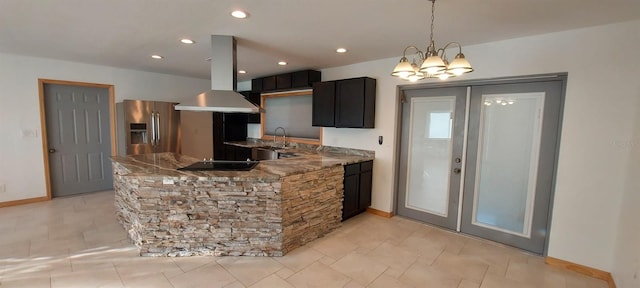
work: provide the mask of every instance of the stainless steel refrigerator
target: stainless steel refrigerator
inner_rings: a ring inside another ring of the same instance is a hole
[[[179,103],[153,101],[131,100],[126,100],[116,105],[118,138],[118,155],[133,155],[151,153],[170,152],[181,153],[180,124],[180,113],[173,108]]]

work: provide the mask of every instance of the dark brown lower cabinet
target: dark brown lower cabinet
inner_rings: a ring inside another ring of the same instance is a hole
[[[225,160],[242,161],[244,161],[250,158],[251,158],[251,148],[237,146],[233,145],[225,144]]]
[[[360,190],[359,199],[359,208],[363,213],[371,205],[372,183],[372,169],[373,161],[367,161],[361,163],[360,179],[360,183],[359,192]]]
[[[344,192],[342,216],[343,221],[365,211],[371,204],[372,178],[372,169],[373,161],[367,161],[359,163],[344,165],[345,172],[344,179]]]

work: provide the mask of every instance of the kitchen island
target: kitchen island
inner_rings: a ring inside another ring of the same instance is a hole
[[[114,185],[118,220],[123,225],[132,241],[140,250],[141,256],[193,256],[197,255],[234,256],[281,256],[340,227],[343,192],[344,165],[373,159],[373,153],[342,153],[335,149],[318,150],[292,149],[297,156],[292,158],[262,161],[250,171],[186,171],[177,169],[199,161],[197,159],[173,153],[147,154],[113,158]]]

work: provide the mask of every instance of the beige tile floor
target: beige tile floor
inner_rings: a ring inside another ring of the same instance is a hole
[[[194,257],[172,258],[138,257],[136,248],[128,242],[125,232],[115,219],[112,190],[20,206],[0,208],[0,287],[176,287],[379,287],[383,288],[394,287],[564,287],[569,288],[588,287],[607,287],[605,282],[545,265],[541,257],[529,255],[518,250],[443,230],[398,217],[388,219],[365,213],[346,221],[340,229],[282,257]]]

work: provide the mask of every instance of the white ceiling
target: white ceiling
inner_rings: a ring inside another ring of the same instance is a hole
[[[412,44],[424,49],[427,43],[431,1],[422,0],[56,0],[0,0],[0,52],[36,56],[209,79],[210,35],[234,35],[238,44],[238,69],[247,70],[248,74],[237,76],[241,81],[263,76],[305,69],[321,69],[372,60],[400,56],[405,46]],[[467,45],[617,22],[640,19],[640,0],[440,0],[436,2],[435,29],[436,47],[454,40]],[[249,12],[249,17],[242,20],[233,18],[228,14],[237,8]],[[197,41],[195,45],[187,46],[178,42],[183,36]],[[350,50],[345,54],[334,53],[339,46]],[[166,57],[160,61],[149,58],[154,53]],[[281,59],[291,63],[284,67],[276,65]],[[473,63],[471,55],[467,54],[468,59]]]

